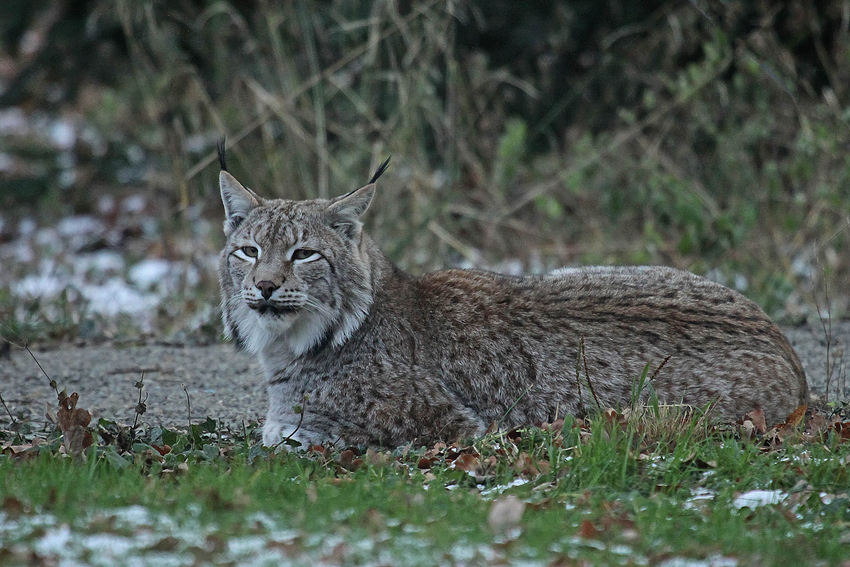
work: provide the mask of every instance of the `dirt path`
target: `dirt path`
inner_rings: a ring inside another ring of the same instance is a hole
[[[151,425],[178,425],[187,423],[187,404],[185,388],[189,395],[193,421],[209,417],[232,423],[257,419],[265,415],[266,403],[259,365],[247,354],[235,352],[231,344],[204,346],[164,344],[125,347],[109,345],[77,347],[65,345],[33,351],[46,372],[70,393],[75,391],[80,394],[80,406],[90,410],[95,418],[101,417],[132,424],[138,393],[134,385],[144,371],[148,410],[142,421]],[[55,396],[34,361],[27,352],[13,348],[9,358],[0,358],[0,392],[12,414],[25,416],[36,422],[43,422],[48,402],[55,407]],[[803,326],[783,329],[802,360],[812,392],[823,397],[826,387],[826,343],[823,330],[818,326]],[[850,362],[850,320],[834,325],[830,355],[837,363],[830,388],[830,399],[836,398],[837,382],[841,382],[842,400],[850,397],[846,379]],[[9,416],[0,408],[0,424],[8,424]]]

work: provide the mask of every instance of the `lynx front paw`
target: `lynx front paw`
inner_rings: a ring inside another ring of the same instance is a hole
[[[318,431],[312,431],[302,427],[286,422],[271,419],[267,419],[263,427],[263,445],[270,447],[274,447],[279,450],[288,450],[300,446],[300,448],[307,448],[313,444],[320,444],[329,440],[328,436]],[[289,440],[296,442],[290,444]]]
[[[271,420],[267,419],[263,427],[262,433],[263,441],[263,445],[269,447],[276,447],[279,445],[286,450],[290,447],[284,443],[281,444],[282,441],[292,434],[295,428],[281,421]]]

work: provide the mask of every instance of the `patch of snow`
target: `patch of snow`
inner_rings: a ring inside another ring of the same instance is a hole
[[[81,276],[92,270],[104,273],[109,272],[119,272],[123,270],[125,266],[124,260],[122,256],[116,252],[108,250],[102,250],[89,254],[84,254],[77,256],[74,262],[73,267],[76,274]]]
[[[0,110],[0,134],[7,136],[12,136],[16,135],[21,136],[26,134],[29,129],[29,124],[23,111],[17,107],[13,107],[4,110]]]
[[[103,232],[105,228],[103,222],[93,217],[85,215],[79,215],[61,219],[56,225],[57,230],[64,236],[68,236],[98,233]]]
[[[143,212],[147,204],[147,198],[143,195],[137,194],[126,197],[122,202],[121,207],[122,211],[129,213],[138,213]]]
[[[104,558],[116,559],[124,556],[136,547],[136,545],[131,538],[120,536],[113,534],[102,533],[85,536],[79,543],[88,550],[97,554],[101,560]]]
[[[14,165],[14,161],[13,157],[9,154],[4,152],[0,152],[0,171],[7,172],[12,170]]]
[[[108,152],[108,145],[98,130],[88,125],[84,125],[79,134],[79,137],[81,141],[88,145],[93,156],[97,158],[102,158]]]
[[[44,555],[53,554],[57,550],[65,548],[71,540],[72,535],[71,530],[68,524],[62,524],[61,526],[47,529],[42,537],[37,540],[34,547],[37,553]]]
[[[152,239],[156,238],[160,235],[161,231],[159,223],[157,220],[149,217],[146,217],[141,220],[142,231],[145,236]]]
[[[435,189],[440,189],[446,186],[449,180],[449,177],[445,170],[441,169],[437,169],[431,176],[430,180],[431,186]]]
[[[63,241],[58,230],[54,228],[45,228],[37,230],[34,240],[39,246],[60,248]]]
[[[114,277],[100,285],[84,284],[79,286],[80,293],[89,303],[89,308],[92,312],[113,317],[123,313],[136,316],[140,316],[152,313],[159,303],[159,299],[156,295],[141,293],[130,286],[122,278]]]
[[[765,505],[772,505],[780,503],[786,499],[788,494],[779,490],[752,490],[738,496],[734,501],[732,505],[739,509],[746,507],[750,508],[754,508]]]
[[[201,274],[195,266],[190,265],[185,268],[185,276],[187,284],[192,287],[196,286],[200,283],[201,279]]]
[[[615,544],[617,545],[612,545],[609,549],[610,552],[614,554],[626,556],[634,556],[635,552],[633,548],[629,546],[622,544]]]
[[[13,294],[19,297],[32,299],[41,298],[50,298],[58,296],[62,290],[66,288],[68,283],[66,279],[46,274],[29,275],[12,284],[11,289]]]
[[[127,147],[125,153],[127,157],[131,164],[136,165],[140,164],[144,161],[145,155],[143,150],[139,145],[132,144]]]
[[[157,258],[151,258],[140,261],[129,269],[128,276],[134,285],[143,290],[148,290],[161,283],[164,278],[172,271],[172,263],[166,260]]]
[[[245,536],[232,538],[227,541],[228,552],[234,555],[239,555],[256,553],[262,551],[266,546],[268,539],[264,536]]]
[[[74,185],[77,179],[77,175],[75,169],[71,166],[72,167],[67,167],[60,173],[58,181],[60,186],[63,188],[68,188]]]
[[[37,226],[36,222],[31,218],[28,217],[21,220],[19,224],[18,230],[19,234],[23,236],[27,236],[31,234],[36,230]]]
[[[151,525],[152,522],[150,513],[148,509],[139,505],[132,505],[130,506],[113,510],[111,512],[116,518],[118,520],[134,525]]]
[[[481,496],[485,498],[492,495],[497,495],[502,493],[510,488],[523,485],[529,482],[527,479],[518,478],[505,485],[498,485],[485,490],[481,491]]]
[[[51,123],[48,133],[49,138],[53,145],[59,149],[66,150],[72,148],[76,141],[76,131],[73,125],[70,121],[64,119],[60,119]]]
[[[216,140],[219,134],[212,132],[208,132],[206,133],[200,133],[191,135],[186,137],[184,143],[184,150],[190,153],[200,153],[208,150],[212,141]]]
[[[573,536],[567,539],[567,541],[572,547],[582,547],[595,549],[600,551],[604,551],[607,547],[606,543],[598,540],[584,538],[576,536]]]
[[[97,208],[100,213],[105,215],[113,212],[117,205],[115,198],[111,195],[106,194],[101,196],[98,200],[97,204]]]
[[[705,559],[675,558],[668,559],[661,563],[659,567],[738,567],[738,560],[730,557],[724,557],[716,555],[712,555]]]
[[[9,252],[9,258],[23,264],[32,264],[35,260],[35,255],[30,242],[25,239],[18,239],[8,244],[3,245],[1,249]],[[8,273],[4,274],[0,271],[0,275],[8,275]]]
[[[687,501],[683,503],[683,508],[688,509],[695,509],[699,507],[697,502],[708,500],[712,500],[716,496],[716,492],[712,490],[704,488],[696,488],[690,490],[691,494],[691,498]]]
[[[519,259],[506,259],[495,266],[495,271],[503,274],[517,276],[523,275],[525,271],[523,264]]]

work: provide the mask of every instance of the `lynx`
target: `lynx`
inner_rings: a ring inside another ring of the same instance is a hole
[[[267,382],[270,405],[263,429],[263,444],[273,446],[290,437],[303,444],[395,446],[481,435],[494,423],[503,428],[552,421],[567,414],[579,414],[597,406],[614,407],[629,404],[637,378],[648,371],[659,401],[709,407],[718,417],[735,418],[761,405],[769,422],[778,422],[809,398],[801,363],[780,330],[756,304],[731,289],[684,271],[663,267],[599,267],[564,269],[542,276],[514,277],[478,270],[444,270],[414,278],[393,265],[364,231],[360,219],[372,201],[385,163],[366,186],[336,198],[299,201],[261,198],[228,173],[221,149],[220,189],[225,211],[226,244],[219,258],[224,331],[241,348],[259,357]]]

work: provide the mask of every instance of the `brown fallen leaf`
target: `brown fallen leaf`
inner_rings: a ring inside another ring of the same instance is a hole
[[[159,452],[159,453],[162,457],[171,452],[172,449],[170,445],[166,444],[160,446],[153,444],[155,445],[151,445],[153,449],[154,449]]]
[[[837,422],[833,426],[837,436],[839,438],[839,442],[843,443],[844,442],[850,440],[850,422]]]
[[[695,452],[691,452],[682,462],[682,465],[688,465],[692,464],[699,469],[705,470],[706,469],[712,469],[717,467],[717,463],[716,460],[705,461],[702,459],[697,457]]]
[[[20,445],[5,445],[0,448],[0,453],[9,456],[20,457],[24,453],[32,449],[35,446],[32,444],[24,444]]]
[[[350,449],[345,449],[340,453],[337,461],[339,465],[346,469],[351,470],[351,466],[356,456],[354,452]]]
[[[812,436],[821,435],[826,432],[828,425],[826,417],[819,413],[815,413],[807,420],[805,431],[807,435]]]
[[[389,453],[383,452],[378,452],[370,448],[366,452],[363,459],[366,464],[379,467],[385,466],[389,463],[391,456]]]
[[[763,409],[757,405],[753,410],[744,416],[745,420],[751,421],[757,433],[763,434],[767,431],[767,427]]]
[[[741,431],[743,439],[750,440],[754,438],[755,432],[755,426],[751,420],[744,420],[741,426]]]
[[[460,455],[454,462],[454,466],[459,469],[469,472],[475,471],[479,464],[479,459],[477,454],[470,453],[466,453]]]
[[[23,501],[11,496],[6,496],[0,503],[0,509],[1,509],[12,518],[18,517],[26,511],[28,507]]]
[[[784,424],[794,427],[797,427],[802,421],[808,408],[807,404],[802,404],[795,409],[786,419]]]
[[[57,413],[57,423],[63,434],[63,443],[67,453],[76,457],[81,456],[84,450],[93,444],[93,435],[87,428],[91,420],[91,414],[86,410],[76,407],[80,396],[75,392],[66,397],[63,390],[59,398],[59,409]]]
[[[496,534],[503,534],[519,524],[525,508],[525,504],[514,495],[510,495],[495,500],[492,505],[488,517],[488,523],[491,530]]]
[[[578,536],[584,539],[596,539],[601,535],[602,531],[596,528],[593,523],[589,520],[586,519],[581,522],[577,531]]]

